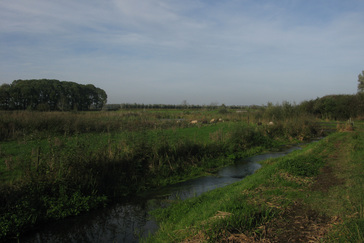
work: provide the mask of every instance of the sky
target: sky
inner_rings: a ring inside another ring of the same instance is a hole
[[[353,94],[357,93],[358,75],[364,68],[364,0],[188,0],[31,0],[0,0],[0,85],[19,79],[54,79],[94,85],[105,90],[110,104],[130,103],[151,104],[180,104],[185,101],[190,104],[207,105],[213,103],[229,105],[263,105],[270,101],[275,104],[285,101],[296,103],[331,94]]]

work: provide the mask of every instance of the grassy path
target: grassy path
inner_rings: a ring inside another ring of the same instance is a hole
[[[312,184],[306,188],[306,199],[294,201],[292,205],[284,210],[279,217],[264,225],[264,233],[259,239],[268,242],[316,242],[321,240],[329,242],[362,242],[364,228],[357,223],[362,221],[364,215],[358,211],[362,207],[364,198],[359,195],[364,192],[362,183],[357,184],[363,167],[363,163],[353,159],[357,159],[356,153],[359,151],[353,151],[356,144],[354,140],[357,134],[348,133],[337,135],[326,142],[326,148],[321,152],[326,156],[324,165],[319,171],[319,175],[313,179]],[[257,239],[250,239],[253,242]]]
[[[155,211],[154,215],[160,223],[160,230],[154,235],[145,241],[150,242],[319,242],[364,242],[364,124],[357,124],[355,131],[336,133],[301,150],[284,157],[263,162],[263,167],[255,174],[246,178],[242,181],[226,187],[206,193],[199,197],[184,201],[177,202],[168,208]]]

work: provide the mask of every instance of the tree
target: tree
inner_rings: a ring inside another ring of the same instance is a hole
[[[358,83],[359,81],[358,88],[358,93],[364,93],[364,69],[361,74],[358,75]]]
[[[78,110],[101,109],[107,101],[107,96],[104,90],[98,88],[91,84],[86,85],[78,84],[74,82],[45,79],[38,80],[35,79],[31,80],[14,80],[11,85],[5,84],[0,86],[0,110],[25,110],[25,109],[46,111],[47,110],[69,110],[73,109]]]
[[[187,108],[188,107],[188,103],[187,100],[183,100],[181,105],[182,105],[183,108]]]
[[[10,109],[11,95],[9,94],[10,86],[9,84],[4,84],[0,86],[0,109],[2,110],[6,110]]]

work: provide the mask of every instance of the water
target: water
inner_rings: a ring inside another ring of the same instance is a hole
[[[171,201],[177,199],[185,199],[199,195],[203,193],[238,181],[253,173],[262,166],[258,162],[266,159],[280,157],[300,148],[301,147],[292,147],[282,152],[270,153],[254,156],[246,159],[238,164],[226,167],[220,170],[216,176],[208,176],[190,180],[146,193],[135,198],[127,202],[123,202],[104,209],[97,210],[80,216],[68,218],[60,221],[43,226],[37,230],[21,238],[19,242],[129,242],[138,242],[139,237],[145,237],[159,229],[157,225],[150,217],[148,212],[159,207],[165,207]]]

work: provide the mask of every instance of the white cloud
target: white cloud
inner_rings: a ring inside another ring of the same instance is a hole
[[[165,103],[180,103],[181,96],[199,96],[198,101],[207,104],[213,101],[211,97],[218,96],[232,103],[246,97],[264,100],[268,97],[285,100],[284,96],[301,97],[325,95],[325,89],[320,87],[329,86],[327,92],[351,91],[356,89],[356,80],[347,80],[353,84],[340,85],[341,80],[350,79],[362,70],[362,59],[364,55],[362,23],[364,6],[349,0],[342,10],[324,1],[312,2],[301,1],[259,2],[255,1],[159,0],[144,1],[139,0],[79,1],[56,1],[52,0],[14,1],[5,0],[0,2],[0,45],[7,48],[0,48],[0,71],[7,82],[20,78],[40,78],[47,77],[77,81],[88,80],[104,87],[116,103],[119,92],[121,97],[133,92],[129,97],[143,97],[143,102],[163,99],[163,92],[168,93]],[[160,87],[144,93],[140,87]],[[312,89],[301,86],[306,82]]]

